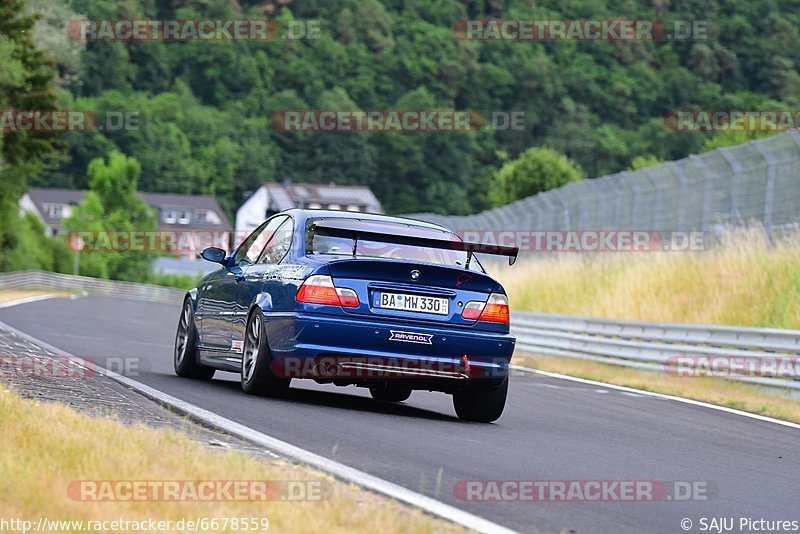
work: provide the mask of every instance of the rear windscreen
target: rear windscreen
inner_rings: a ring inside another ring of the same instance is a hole
[[[467,252],[377,241],[359,238],[354,257],[375,258],[383,258],[464,268],[467,260]],[[317,234],[311,229],[308,234],[307,254],[354,256],[355,239]],[[363,230],[367,231],[401,235],[410,235],[416,233],[420,237],[461,241],[455,234],[434,229],[387,223],[364,223]],[[474,256],[470,263],[470,270],[484,271]],[[347,227],[352,229],[354,220],[346,220]],[[329,218],[326,223],[331,223]]]

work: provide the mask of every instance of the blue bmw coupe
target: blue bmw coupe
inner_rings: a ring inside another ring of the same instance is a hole
[[[322,383],[367,387],[376,400],[398,403],[407,399],[413,390],[440,391],[452,395],[456,414],[464,420],[491,422],[501,417],[507,396],[509,364],[516,340],[509,332],[509,307],[504,288],[486,273],[475,253],[508,256],[512,265],[519,249],[491,244],[467,243],[442,226],[404,218],[334,211],[292,209],[273,216],[252,232],[232,254],[213,246],[202,251],[202,258],[222,265],[186,294],[178,325],[174,353],[175,373],[182,377],[209,380],[217,370],[240,373],[242,389],[248,394],[278,396],[287,393],[292,379],[312,379]]]

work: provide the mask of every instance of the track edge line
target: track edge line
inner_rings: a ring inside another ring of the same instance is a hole
[[[388,481],[296,446],[263,433],[177,398],[140,382],[108,370],[93,363],[79,358],[31,335],[0,321],[0,329],[5,329],[33,343],[62,357],[77,359],[86,367],[132,389],[158,403],[187,416],[194,421],[261,446],[327,473],[338,479],[349,482],[422,510],[427,513],[482,533],[516,534],[516,531]]]
[[[580,383],[608,388],[615,390],[639,394],[650,397],[673,401],[720,411],[749,418],[772,423],[796,429],[800,429],[800,424],[727,407],[693,399],[638,389],[594,380],[587,379],[516,365],[510,365],[509,367],[517,371]]]

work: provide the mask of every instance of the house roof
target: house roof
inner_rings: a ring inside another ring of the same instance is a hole
[[[159,218],[158,224],[160,228],[178,228],[186,230],[200,229],[213,230],[231,230],[231,226],[227,218],[214,198],[207,195],[187,195],[167,193],[152,193],[140,192],[139,194],[147,205],[159,211],[171,208],[178,210],[185,209],[193,210],[202,209],[214,211],[220,219],[220,224],[212,224],[193,220],[188,224],[168,224]],[[87,190],[79,190],[48,188],[31,188],[27,192],[36,206],[45,222],[49,226],[60,227],[61,219],[50,217],[48,212],[42,209],[42,205],[47,203],[77,205],[81,203],[86,195]]]
[[[30,188],[27,192],[40,214],[46,225],[50,227],[61,227],[61,217],[51,217],[47,210],[42,209],[43,204],[51,203],[56,204],[78,205],[82,202],[86,194],[86,190],[77,190],[50,188]]]
[[[364,186],[352,186],[326,185],[302,183],[286,183],[268,182],[263,185],[267,189],[271,208],[275,211],[281,211],[297,207],[304,207],[311,203],[317,203],[322,205],[339,204],[343,206],[352,205],[364,206],[367,212],[382,212],[381,204],[369,188]]]

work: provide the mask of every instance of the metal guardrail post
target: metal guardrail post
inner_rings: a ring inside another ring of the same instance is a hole
[[[736,224],[741,222],[741,218],[738,212],[739,208],[739,195],[741,187],[741,182],[742,166],[733,153],[730,147],[719,148],[720,153],[729,165],[733,171],[730,208],[730,224]]]
[[[768,150],[763,147],[763,141],[758,140],[756,141],[751,141],[767,163],[767,175],[763,217],[763,223],[765,231],[768,235],[771,231],[772,225],[772,215],[775,187],[776,161],[774,157]]]
[[[641,220],[642,207],[642,192],[643,190],[635,175],[629,175],[632,179],[630,180],[631,188],[633,191],[633,202],[631,212],[631,227],[635,229],[645,229],[645,226]]]
[[[558,188],[549,191],[552,195],[554,199],[556,199],[561,206],[561,216],[564,228],[567,231],[570,227],[570,219],[569,210],[566,202],[562,196],[562,191]]]
[[[660,183],[655,178],[649,168],[640,169],[651,183],[655,192],[655,208],[653,214],[653,226],[652,230],[662,230],[660,223],[663,212],[663,189]]]
[[[551,230],[555,229],[555,221],[557,209],[557,206],[552,202],[551,197],[552,196],[551,192],[544,192],[537,195],[542,204],[546,205],[546,211],[547,215],[546,222],[541,229],[546,230]]]
[[[680,180],[680,189],[678,205],[678,228],[675,230],[684,231],[688,230],[685,225],[686,213],[686,207],[688,200],[688,179],[684,172],[676,162],[667,162],[668,166]]]
[[[608,218],[613,219],[613,223],[609,220],[611,229],[619,229],[621,226],[621,210],[622,196],[621,192],[622,188],[618,182],[619,180],[619,175],[612,175],[603,179],[606,185],[613,191],[614,203],[613,217]]]
[[[713,185],[714,176],[710,171],[703,157],[700,157],[696,155],[689,155],[690,160],[698,164],[703,170],[705,177],[704,183],[703,200],[701,219],[701,230],[707,231],[711,223],[711,203],[713,192]]]

